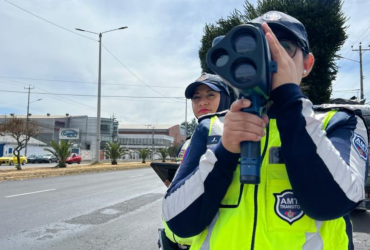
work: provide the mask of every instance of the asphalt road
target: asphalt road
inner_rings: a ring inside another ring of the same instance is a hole
[[[157,228],[161,226],[161,200],[165,187],[152,169],[133,170],[38,179],[9,182],[0,182],[0,250],[26,250],[30,249],[45,250],[83,249],[100,250],[157,250]],[[356,250],[370,250],[370,212],[354,212],[351,216],[353,221],[354,229],[354,239]]]
[[[160,211],[161,201],[165,188],[152,169],[139,169],[113,172],[28,180],[11,182],[0,182],[0,250],[54,249],[156,249],[157,235],[157,229],[161,224]]]

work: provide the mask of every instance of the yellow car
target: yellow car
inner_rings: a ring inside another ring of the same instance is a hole
[[[10,155],[7,155],[0,157],[0,167],[2,163],[3,164],[9,164],[11,166],[17,163],[18,163],[17,158],[15,155],[8,154]],[[20,161],[22,165],[25,165],[27,162],[27,158],[25,156],[21,155],[20,156]]]

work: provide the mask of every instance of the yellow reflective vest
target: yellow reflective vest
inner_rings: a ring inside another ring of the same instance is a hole
[[[239,178],[240,168],[239,164],[234,172],[232,183],[228,189],[219,209],[211,224],[200,234],[196,236],[192,243],[191,250],[242,250],[246,249],[261,250],[349,250],[349,240],[346,231],[349,222],[342,218],[329,221],[317,221],[308,217],[301,209],[294,196],[285,165],[279,155],[279,149],[281,145],[279,134],[275,120],[271,119],[269,125],[269,136],[266,154],[263,159],[261,170],[261,181],[259,185],[244,185],[239,205],[237,206],[241,188]],[[218,121],[218,117],[212,117],[209,135],[222,134],[222,123]],[[333,115],[332,111],[329,116],[323,114],[322,119],[325,127]],[[266,136],[261,140],[261,150],[265,148]]]

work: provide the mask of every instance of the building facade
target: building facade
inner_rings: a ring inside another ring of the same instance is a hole
[[[41,134],[34,138],[50,146],[50,141],[58,141],[66,138],[60,138],[61,131],[69,129],[77,132],[76,136],[66,139],[73,141],[73,148],[74,152],[82,154],[85,159],[95,159],[95,155],[97,143],[96,132],[97,118],[85,116],[71,116],[67,114],[63,116],[61,115],[52,115],[49,114],[45,115],[33,115],[28,118],[37,121],[42,128]],[[118,138],[118,123],[115,119],[105,118],[101,118],[101,142],[99,146],[101,150],[103,150],[107,142],[117,142]],[[0,116],[0,122],[4,122],[8,119],[13,118],[10,116]],[[26,116],[16,115],[17,118],[22,118],[26,119]],[[28,151],[26,155],[30,155]]]
[[[158,149],[163,148],[167,148],[176,145],[180,145],[184,142],[185,138],[185,129],[177,125],[153,125],[155,126],[147,125],[126,125],[120,124],[118,131],[118,142],[124,147],[130,149],[130,157],[133,158],[138,159],[138,155],[137,151],[143,148],[149,148],[153,153],[150,158],[155,159],[159,159]]]
[[[103,151],[107,142],[119,142],[124,147],[130,149],[130,158],[139,159],[137,151],[143,148],[149,148],[154,154],[150,157],[159,158],[156,154],[160,148],[167,148],[176,145],[181,145],[185,139],[185,127],[178,125],[120,125],[115,119],[105,118],[101,118],[101,142],[99,146],[101,153],[100,159],[104,159]],[[48,115],[31,115],[28,119],[35,120],[42,128],[41,134],[34,138],[46,144],[42,146],[50,146],[50,141],[68,140],[73,141],[73,152],[80,154],[84,160],[91,160],[95,159],[95,155],[97,144],[96,132],[97,118],[85,116],[55,115],[46,114]],[[0,116],[0,123],[12,118],[11,116]],[[27,119],[25,115],[16,115],[17,118]],[[27,156],[31,155],[31,151],[27,151]]]

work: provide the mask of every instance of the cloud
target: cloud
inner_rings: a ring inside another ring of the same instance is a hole
[[[201,72],[198,55],[204,24],[214,22],[222,16],[226,16],[235,8],[242,8],[242,1],[230,1],[226,2],[214,1],[172,1],[168,0],[154,1],[81,1],[74,0],[64,1],[14,1],[13,3],[35,14],[70,30],[78,28],[96,32],[127,26],[127,29],[104,34],[102,40],[105,47],[125,66],[123,66],[103,48],[102,53],[102,95],[167,97],[171,96],[182,97],[185,87],[199,76]],[[31,96],[31,101],[38,98],[43,98],[41,102],[31,103],[31,113],[44,114],[48,113],[96,116],[96,97],[54,96],[34,94],[43,90],[53,93],[88,94],[97,95],[98,63],[98,43],[59,28],[29,14],[5,2],[0,2],[0,21],[4,38],[0,51],[2,58],[0,64],[1,76],[8,76],[41,79],[66,80],[96,83],[79,83],[17,79],[0,79],[0,89],[22,91],[30,84],[35,87]],[[185,99],[148,99],[102,98],[102,116],[106,117],[115,114],[124,123],[144,123],[174,124],[183,122],[185,114]],[[2,101],[8,107],[3,111],[23,114],[27,103],[26,94],[7,93]],[[173,88],[154,88],[156,92],[148,87],[134,87],[125,85],[147,85],[169,87]],[[98,36],[90,33],[79,34],[98,40]],[[188,108],[188,121],[192,118],[192,109]],[[122,86],[104,85],[104,83],[122,84]],[[125,65],[133,74],[126,70]]]
[[[205,23],[213,23],[222,17],[227,17],[234,9],[243,10],[244,1],[236,0],[223,1],[209,0],[178,0],[102,1],[73,0],[59,1],[38,1],[12,0],[11,2],[49,21],[75,32],[75,28],[99,32],[128,25],[128,29],[105,33],[102,38],[103,44],[120,62],[115,59],[104,47],[102,51],[102,95],[119,96],[182,97],[186,86],[201,74],[198,53]],[[0,78],[0,90],[25,91],[24,87],[30,85],[35,87],[31,96],[31,101],[41,98],[44,100],[30,104],[30,112],[34,114],[63,114],[96,116],[97,97],[71,96],[75,94],[97,95],[98,67],[98,53],[99,47],[97,35],[84,32],[77,33],[92,39],[88,39],[64,30],[25,12],[2,0],[0,4],[0,27],[2,31],[2,38],[0,42],[0,76],[7,76],[37,79],[66,80],[79,82],[67,82]],[[185,99],[154,99],[110,98],[102,97],[102,116],[109,117],[114,113],[122,123],[153,124],[179,124],[185,119]],[[345,1],[343,8],[349,19],[349,38],[342,50],[350,58],[358,58],[357,53],[350,52],[350,46],[365,32],[369,25],[363,17],[367,15],[366,11],[370,8],[368,1]],[[7,93],[3,92],[0,103],[3,113],[25,114],[27,103],[27,95],[20,93]],[[335,88],[344,88],[349,82],[358,77],[358,69],[348,61],[340,70],[338,79],[344,74],[343,80]],[[34,92],[44,92],[70,94],[66,96],[38,95]],[[369,67],[369,60],[364,57],[364,73]],[[188,121],[193,117],[189,102],[188,104]],[[142,85],[159,86],[168,88],[153,87],[156,91]],[[141,85],[136,87],[126,85]],[[104,83],[123,85],[109,85]]]

